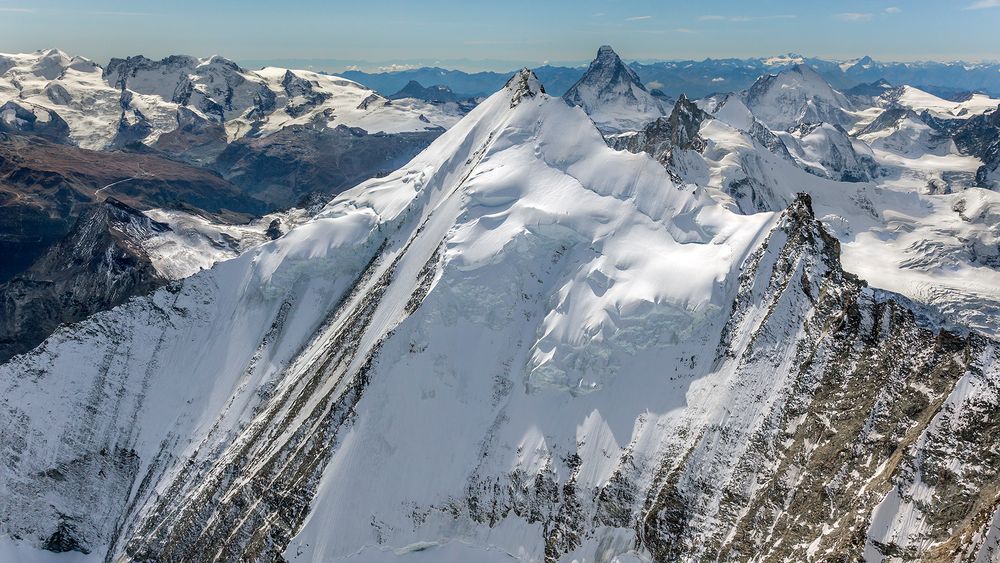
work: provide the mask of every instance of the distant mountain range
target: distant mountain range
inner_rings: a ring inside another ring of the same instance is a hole
[[[833,86],[842,90],[884,79],[893,85],[910,84],[944,98],[954,98],[975,90],[1000,96],[1000,63],[932,62],[879,62],[867,56],[851,61],[836,61],[789,54],[767,58],[686,60],[644,63],[634,62],[627,64],[648,88],[661,90],[673,99],[683,93],[690,97],[701,97],[715,93],[738,91],[748,88],[761,74],[776,73],[799,64],[810,66]],[[431,67],[376,73],[348,71],[339,74],[384,94],[398,92],[412,80],[426,86],[447,86],[459,97],[472,97],[489,95],[502,87],[515,72],[468,72]],[[562,96],[585,72],[587,67],[546,66],[532,69],[552,95]]]

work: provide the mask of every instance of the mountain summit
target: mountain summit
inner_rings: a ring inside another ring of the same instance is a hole
[[[747,91],[744,96],[746,105],[760,121],[772,129],[783,130],[805,123],[825,122],[849,128],[855,120],[848,112],[854,108],[848,98],[833,88],[824,78],[808,65],[798,64],[793,67],[777,74],[770,74],[760,77]]]
[[[419,82],[415,80],[410,80],[404,87],[394,94],[390,95],[389,99],[394,100],[408,98],[413,98],[429,102],[457,102],[460,98],[447,85],[434,85],[425,87]]]
[[[665,104],[646,89],[635,72],[627,66],[610,46],[602,46],[586,72],[563,96],[568,103],[582,107],[603,132],[616,132],[639,129],[659,117],[666,114]]]

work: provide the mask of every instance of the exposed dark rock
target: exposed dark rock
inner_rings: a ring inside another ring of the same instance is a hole
[[[61,143],[67,142],[70,131],[68,125],[56,112],[39,107],[23,105],[14,101],[9,101],[0,106],[0,133],[31,135],[36,135],[51,141]]]
[[[281,223],[280,219],[273,219],[269,224],[267,228],[265,233],[268,238],[272,240],[276,239],[282,236],[283,232],[282,233]]]
[[[883,95],[889,90],[894,87],[884,79],[880,79],[874,82],[859,84],[844,91],[845,95],[861,98],[865,100],[870,100]]]
[[[186,107],[179,107],[177,114],[177,129],[161,134],[152,147],[173,157],[198,165],[207,165],[214,161],[227,145],[227,138],[224,124],[216,120],[207,119]]]
[[[658,118],[637,134],[616,138],[612,137],[612,147],[618,149],[636,153],[646,152],[663,164],[679,180],[679,176],[674,168],[676,163],[674,156],[676,151],[692,150],[698,152],[703,151],[707,142],[699,134],[702,123],[713,118],[682,94],[678,100],[669,116]]]
[[[248,213],[261,213],[265,204],[240,193],[239,189],[214,173],[152,154],[92,151],[48,142],[39,137],[0,134],[0,247],[5,253],[5,260],[0,261],[0,283],[33,263],[50,244],[66,235],[76,220],[89,206],[110,196],[138,208],[163,207],[185,202],[210,212],[234,211]]]
[[[42,548],[55,553],[63,553],[73,551],[77,551],[87,555],[90,551],[83,547],[74,536],[75,531],[71,525],[64,521],[59,526],[55,532],[43,543]]]
[[[526,68],[524,68],[512,77],[504,87],[512,93],[511,108],[517,106],[523,99],[532,98],[541,93],[545,93],[544,87],[532,71]]]
[[[977,170],[976,179],[979,186],[995,189],[1000,188],[1000,108],[991,112],[970,118],[954,131],[953,138],[957,147],[965,154],[975,156],[983,160],[983,165]]]
[[[391,99],[414,98],[429,102],[458,102],[461,98],[453,93],[447,86],[441,85],[434,85],[427,87],[422,86],[419,82],[412,80],[397,92],[388,97]]]
[[[29,350],[46,338],[60,324],[79,321],[96,312],[108,309],[133,296],[148,292],[165,282],[157,273],[140,244],[145,238],[167,230],[167,226],[150,220],[137,210],[110,198],[93,207],[81,217],[70,233],[61,241],[53,246],[27,270],[0,286],[0,363],[19,353]]]
[[[328,195],[336,194],[370,178],[387,174],[411,159],[441,134],[442,130],[395,134],[369,134],[363,130],[341,125],[331,129],[297,125],[288,127],[264,137],[245,137],[227,146],[212,166],[246,193],[276,208],[288,207],[294,204],[305,194],[318,191]]]

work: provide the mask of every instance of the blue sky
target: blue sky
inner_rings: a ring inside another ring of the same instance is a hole
[[[581,63],[591,59],[599,44],[612,44],[625,59],[653,60],[716,57],[745,57],[794,52],[806,55],[848,59],[868,54],[882,60],[1000,60],[1000,0],[840,0],[675,1],[633,0],[515,0],[482,1],[408,0],[341,1],[273,0],[132,0],[127,2],[111,0],[0,0],[0,52],[18,52],[55,47],[105,63],[109,57],[141,53],[155,58],[174,53],[200,55],[221,54],[241,62],[271,60],[323,60],[329,68],[358,64],[363,67],[436,63],[468,69],[507,69],[522,64]]]

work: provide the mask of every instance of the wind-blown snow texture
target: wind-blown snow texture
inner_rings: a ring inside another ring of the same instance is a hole
[[[980,336],[926,328],[901,299],[869,287],[840,267],[841,244],[815,219],[828,213],[818,187],[813,197],[778,191],[748,199],[788,209],[750,214],[717,203],[728,191],[675,184],[666,168],[648,155],[612,151],[583,110],[545,95],[535,76],[524,70],[400,170],[339,195],[315,218],[233,260],[58,332],[42,346],[0,367],[0,517],[6,553],[22,556],[29,546],[76,553],[80,560],[110,560],[467,561],[536,561],[803,560],[837,556],[876,560],[891,554],[987,561],[997,549],[997,483],[998,364],[995,343]],[[700,142],[683,149],[715,162],[726,158],[710,139],[727,138],[737,159],[755,144],[716,114],[700,123]],[[844,186],[812,174],[764,149],[815,186]]]

